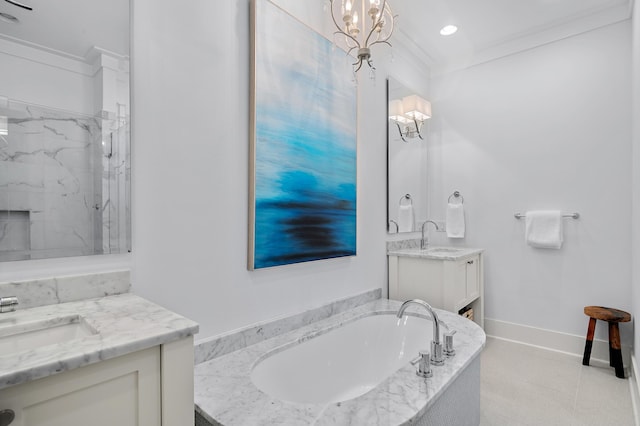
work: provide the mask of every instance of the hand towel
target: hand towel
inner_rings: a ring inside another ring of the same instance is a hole
[[[546,211],[532,211],[526,212],[526,219],[525,236],[527,244],[533,247],[540,248],[560,249],[563,242],[562,215],[561,211],[550,210]]]
[[[398,224],[399,232],[414,232],[414,213],[412,205],[400,205],[398,213]]]
[[[465,228],[464,205],[461,203],[457,203],[455,204],[449,203],[446,210],[446,226],[447,236],[450,238],[464,238],[465,232]]]

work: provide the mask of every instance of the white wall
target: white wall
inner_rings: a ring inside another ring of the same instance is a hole
[[[632,22],[632,93],[633,98],[632,117],[632,165],[632,199],[633,203],[632,212],[632,257],[631,262],[633,266],[632,273],[632,298],[633,310],[632,315],[637,319],[640,314],[640,224],[637,220],[640,216],[640,122],[638,118],[640,114],[640,4],[636,2],[633,9]],[[634,353],[637,365],[640,365],[640,350],[637,345],[640,341],[640,326],[634,326]]]
[[[631,223],[630,64],[630,25],[627,21],[528,50],[433,79],[431,88],[434,114],[431,124],[430,150],[431,190],[431,218],[443,218],[447,196],[456,189],[464,195],[467,218],[467,236],[463,242],[447,241],[441,233],[434,236],[434,241],[486,248],[485,301],[487,318],[581,335],[586,332],[587,320],[583,313],[583,306],[596,304],[631,310],[630,227]],[[514,219],[514,213],[535,209],[559,209],[582,214],[580,220],[565,220],[565,243],[560,251],[535,249],[524,244],[524,221]],[[604,327],[599,327],[598,335],[605,336]]]
[[[133,80],[133,289],[137,293],[193,319],[201,324],[200,339],[260,321],[298,312],[333,300],[376,288],[386,289],[385,223],[386,219],[386,121],[385,68],[397,69],[399,74],[417,75],[400,55],[390,64],[387,52],[373,58],[379,70],[375,84],[362,74],[358,97],[358,201],[357,256],[247,272],[247,242],[249,115],[249,4],[247,0],[228,2],[197,0],[188,6],[167,0],[135,0],[134,7],[132,72]],[[322,2],[304,2],[280,0],[279,4],[309,20],[316,29],[328,29]]]
[[[93,72],[92,67],[81,61],[69,58],[6,40],[0,40],[0,96],[19,101],[75,112],[87,114],[93,114]]]

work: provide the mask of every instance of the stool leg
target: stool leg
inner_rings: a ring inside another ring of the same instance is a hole
[[[584,352],[582,364],[585,365],[589,365],[589,363],[592,347],[594,335],[596,324],[596,318],[590,318],[589,323],[586,339]]]
[[[613,343],[612,336],[612,323],[608,323],[609,329],[609,341],[608,343],[609,349],[610,367],[614,367],[614,357],[613,346],[612,341]]]
[[[610,363],[615,369],[616,377],[620,378],[624,378],[624,372],[621,349],[619,330],[618,323],[609,323],[609,332],[610,354],[611,358]]]

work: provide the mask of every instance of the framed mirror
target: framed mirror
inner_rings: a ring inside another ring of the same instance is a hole
[[[430,104],[419,94],[406,87],[398,81],[390,77],[387,81],[388,123],[387,205],[387,233],[397,233],[418,231],[422,223],[427,220],[427,147],[425,121],[431,114]]]
[[[0,2],[0,145],[0,261],[7,261],[126,252],[130,250],[130,97],[129,93],[130,13],[129,1],[88,2],[81,0],[22,0]]]

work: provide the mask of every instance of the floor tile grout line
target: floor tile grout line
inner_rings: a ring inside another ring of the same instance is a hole
[[[574,425],[578,425],[578,421],[577,416],[578,412],[577,408],[579,392],[582,381],[583,372],[584,370],[584,366],[580,366],[578,375],[578,379],[576,387],[574,400],[572,414],[572,418],[571,422],[572,426]]]

